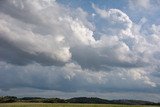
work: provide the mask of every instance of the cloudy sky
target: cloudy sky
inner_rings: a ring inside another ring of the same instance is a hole
[[[55,97],[66,98],[82,96],[91,97],[97,97],[109,99],[137,99],[153,101],[160,101],[160,11],[160,0],[0,0],[0,95],[14,95],[19,97],[28,96]]]

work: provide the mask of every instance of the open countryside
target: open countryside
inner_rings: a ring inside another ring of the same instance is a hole
[[[49,98],[31,97],[27,97],[19,98],[12,96],[3,96],[5,97],[0,97],[0,107],[130,107],[128,106],[137,107],[158,107],[160,104],[158,103],[146,101],[136,100],[108,100],[99,98],[89,97],[79,97],[67,99],[53,98]]]
[[[123,105],[109,104],[56,104],[52,103],[54,104],[48,103],[50,104],[40,103],[6,103],[4,104],[0,104],[0,107],[160,107],[158,106],[153,106],[145,105],[147,106],[143,105]]]

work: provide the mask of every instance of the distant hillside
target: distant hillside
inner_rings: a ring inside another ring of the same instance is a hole
[[[92,98],[94,97],[89,98],[85,97],[76,97],[78,98],[73,98],[66,100],[67,102],[72,103],[90,103],[103,104],[107,104],[111,103],[111,101],[103,99],[97,98]]]
[[[147,101],[137,100],[111,100],[112,104],[121,104],[134,105],[150,105],[159,104],[157,103]]]
[[[27,102],[42,103],[82,103],[97,104],[120,104],[135,105],[160,105],[160,103],[156,103],[147,101],[135,100],[108,100],[99,98],[91,97],[77,97],[68,99],[52,98],[46,98],[34,97],[30,97],[18,98],[14,96],[3,96],[1,97],[0,98],[0,103],[5,103],[20,102]]]
[[[158,105],[159,103],[150,102],[148,101],[134,100],[108,100],[99,98],[89,97],[91,98],[85,97],[75,97],[77,98],[73,98],[66,100],[66,101],[70,103],[86,103],[101,104],[120,104],[135,105]]]

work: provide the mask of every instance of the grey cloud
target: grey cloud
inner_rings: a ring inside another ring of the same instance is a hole
[[[150,92],[159,93],[158,89],[159,88],[155,87],[155,83],[150,80],[145,74],[143,70],[137,69],[135,69],[127,71],[123,69],[118,69],[114,71],[108,73],[101,71],[97,72],[93,72],[88,70],[82,70],[80,66],[78,65],[73,64],[73,63],[65,65],[63,68],[54,66],[50,67],[44,67],[38,64],[34,64],[26,66],[20,66],[18,67],[2,63],[1,70],[0,74],[1,74],[0,78],[1,82],[0,87],[1,89],[6,90],[14,88],[20,88],[27,87],[40,89],[45,90],[54,90],[66,92],[86,91],[93,92],[123,92],[130,91],[139,92],[141,91],[146,92]],[[117,71],[117,70],[121,70],[122,71]]]
[[[1,45],[1,54],[0,59],[4,61],[6,60],[9,63],[21,65],[24,65],[29,63],[36,62],[40,63],[43,65],[62,65],[70,59],[71,55],[69,51],[69,46],[65,45],[65,41],[62,39],[65,38],[56,32],[53,32],[57,29],[61,30],[57,24],[58,29],[47,22],[46,14],[42,12],[42,13],[34,7],[35,3],[37,3],[37,5],[41,6],[38,1],[32,4],[33,3],[26,0],[27,1],[22,1],[18,0],[14,2],[15,1],[10,1],[5,0],[1,1],[1,12],[0,16],[2,20],[1,21],[1,29],[0,33]],[[54,20],[52,22],[55,24]]]
[[[109,48],[105,50],[109,51],[107,52],[112,51],[105,56],[101,55],[100,50],[98,49],[94,49],[90,47],[77,47],[75,48],[71,48],[72,55],[72,59],[76,61],[84,68],[90,68],[88,69],[98,70],[102,69],[104,70],[111,69],[112,71],[112,66],[114,69],[114,67],[131,68],[135,68],[145,66],[149,65],[148,64],[143,62],[141,60],[133,61],[135,62],[130,61],[132,62],[125,60],[127,61],[123,60],[119,60],[116,58],[114,58],[114,54],[116,57],[116,53],[115,53],[113,48],[109,47]],[[119,52],[118,54],[120,54]],[[108,58],[107,56],[108,54]],[[112,49],[109,49],[110,48]]]
[[[126,14],[119,10],[115,9],[111,9],[103,12],[103,10],[96,7],[95,9],[99,15],[109,21],[107,23],[113,23],[116,27],[118,22],[118,32],[115,31],[112,35],[109,36],[106,34],[99,35],[101,39],[95,40],[93,31],[90,30],[91,24],[87,19],[87,14],[81,9],[75,10],[80,12],[83,16],[78,14],[75,19],[65,8],[61,8],[57,3],[53,3],[48,5],[44,7],[42,1],[37,1],[31,2],[27,1],[29,0],[23,1],[18,0],[14,2],[12,1],[0,1],[4,3],[2,3],[1,18],[4,20],[1,20],[1,33],[0,37],[3,42],[3,45],[1,45],[1,60],[14,64],[24,65],[35,62],[40,63],[43,65],[62,65],[72,60],[79,63],[82,67],[89,68],[99,69],[105,67],[111,66],[124,67],[134,67],[145,66],[147,62],[139,61],[141,60],[138,54],[133,54],[134,49],[130,48],[135,46],[137,41],[131,31],[132,22]],[[131,45],[126,41],[134,41]],[[58,12],[50,10],[55,8]],[[107,30],[106,24],[102,26]],[[109,29],[115,29],[114,25]],[[51,16],[53,18],[49,20]],[[14,39],[13,36],[16,38],[18,39]],[[10,57],[15,56],[16,57]]]
[[[45,55],[40,53],[35,55],[29,53],[19,49],[20,48],[18,48],[14,46],[10,43],[8,42],[10,41],[6,41],[2,39],[0,41],[0,57],[1,55],[0,59],[1,61],[5,61],[9,63],[11,63],[17,65],[25,65],[29,63],[36,63],[34,62],[41,63],[43,65],[54,65],[52,64],[59,65],[64,65],[64,63],[59,61],[53,60],[49,57]]]

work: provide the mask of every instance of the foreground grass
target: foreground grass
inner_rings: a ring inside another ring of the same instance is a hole
[[[1,102],[0,107],[159,107],[157,106],[149,106],[135,105],[122,105],[108,104],[57,104],[53,103],[53,104],[48,103],[50,104],[46,103],[2,103]]]

